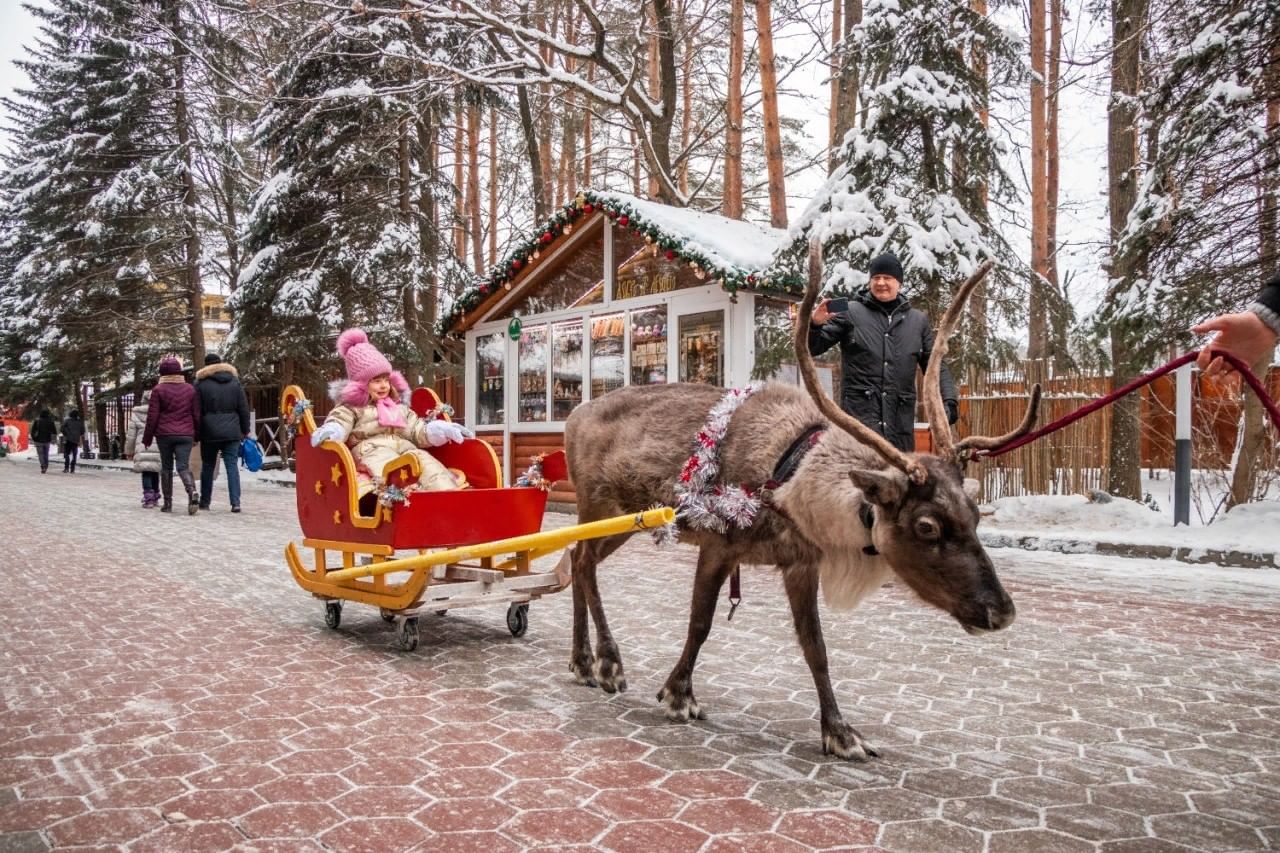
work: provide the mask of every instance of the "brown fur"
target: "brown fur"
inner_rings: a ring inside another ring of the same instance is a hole
[[[658,695],[672,719],[687,720],[704,716],[692,692],[692,675],[698,653],[709,632],[722,584],[742,564],[775,565],[781,572],[798,637],[818,693],[824,751],[859,760],[876,753],[842,718],[831,686],[817,603],[820,584],[831,605],[849,609],[894,574],[928,603],[951,614],[970,634],[999,629],[1013,622],[1015,611],[975,533],[979,515],[972,496],[965,491],[958,453],[940,457],[900,453],[818,395],[802,332],[796,333],[802,375],[815,394],[781,383],[768,383],[738,407],[720,446],[721,482],[757,488],[770,478],[775,465],[794,440],[813,424],[830,427],[748,529],[719,533],[681,528],[680,541],[699,546],[688,633],[683,652]],[[656,504],[674,505],[676,480],[690,454],[692,440],[725,390],[701,385],[678,384],[623,388],[577,408],[567,421],[565,436],[569,470],[577,491],[580,523],[598,520]],[[627,688],[619,651],[608,627],[596,579],[596,567],[632,534],[581,542],[571,552],[575,622],[570,667],[579,682],[614,692]],[[815,257],[799,323],[806,324],[817,293],[819,259]],[[876,521],[869,531],[860,520],[860,510],[870,503]],[[588,618],[597,626],[594,655],[588,633]]]

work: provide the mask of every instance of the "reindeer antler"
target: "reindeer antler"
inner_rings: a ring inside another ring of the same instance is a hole
[[[955,450],[958,457],[963,459],[971,455],[967,452],[971,450],[984,451],[993,450],[1017,439],[1026,434],[1035,423],[1041,398],[1042,387],[1038,382],[1032,386],[1029,403],[1023,419],[1019,426],[1012,431],[1002,436],[994,437],[975,435],[969,436],[956,443]]]
[[[902,452],[883,437],[843,411],[833,400],[825,395],[819,383],[815,366],[808,347],[808,335],[813,307],[816,302],[822,275],[822,251],[820,241],[815,238],[810,241],[807,287],[800,305],[794,341],[799,372],[806,387],[819,410],[835,425],[878,452],[888,464],[905,472],[914,483],[921,484],[927,480],[927,470],[919,461]]]
[[[937,332],[923,381],[924,407],[933,440],[935,454],[954,460],[959,458],[951,432],[946,409],[941,395],[940,370],[949,347],[949,342],[970,294],[995,265],[993,260],[988,260],[981,265],[957,290]]]

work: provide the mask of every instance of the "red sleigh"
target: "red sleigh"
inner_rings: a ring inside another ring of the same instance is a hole
[[[531,560],[556,552],[574,541],[670,522],[671,510],[662,509],[540,534],[547,498],[544,487],[503,487],[502,467],[491,446],[476,438],[428,449],[465,484],[457,491],[411,492],[404,501],[390,489],[359,499],[356,464],[348,448],[342,442],[326,441],[312,448],[310,437],[317,427],[310,407],[298,386],[288,386],[281,396],[282,415],[296,429],[295,453],[298,518],[304,535],[302,546],[314,552],[314,567],[306,567],[296,543],[286,545],[286,560],[298,585],[326,602],[326,624],[338,628],[344,600],[379,606],[384,619],[396,622],[399,645],[407,650],[418,645],[418,612],[492,602],[509,602],[507,622],[512,635],[521,636],[527,628],[528,601],[563,588],[565,575],[531,570]],[[421,466],[414,454],[405,454],[386,467],[386,484],[406,488],[418,481]],[[414,390],[409,406],[421,417],[449,418],[432,389]],[[541,459],[541,478],[545,486],[568,477],[562,450]],[[329,552],[336,552],[341,563],[330,565]],[[398,558],[397,552],[412,551],[417,554]]]

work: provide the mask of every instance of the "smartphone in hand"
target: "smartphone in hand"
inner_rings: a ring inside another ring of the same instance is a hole
[[[848,299],[843,297],[833,298],[829,300],[826,307],[829,313],[833,314],[841,314],[848,311]]]

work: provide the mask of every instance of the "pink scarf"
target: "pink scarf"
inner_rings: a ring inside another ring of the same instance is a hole
[[[379,425],[385,427],[393,427],[403,428],[407,426],[404,419],[400,404],[389,395],[375,401]]]

